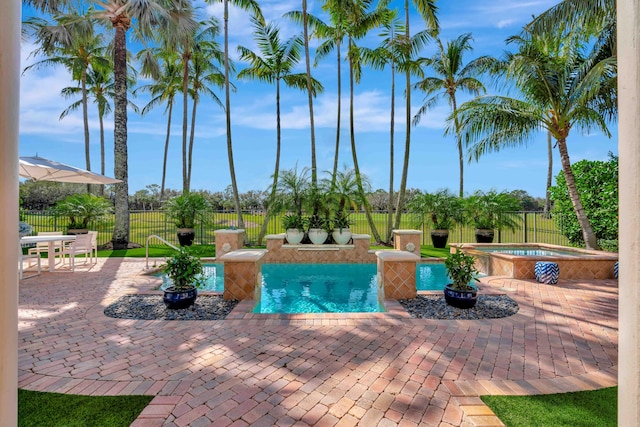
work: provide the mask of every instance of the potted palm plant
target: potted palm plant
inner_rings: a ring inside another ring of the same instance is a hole
[[[67,234],[84,234],[88,233],[88,227],[90,222],[102,220],[112,213],[112,205],[107,199],[88,193],[82,194],[73,194],[58,202],[53,208],[53,212],[56,217],[61,216],[66,216],[69,220]]]
[[[163,302],[168,309],[182,309],[187,308],[195,303],[197,296],[197,289],[204,284],[203,269],[201,262],[199,258],[190,254],[185,248],[181,248],[177,253],[167,260],[166,264],[165,273],[172,281],[172,285],[164,290]]]
[[[444,294],[446,302],[450,305],[457,308],[466,309],[474,307],[477,301],[477,289],[471,282],[476,280],[478,271],[475,266],[475,260],[473,256],[465,254],[462,250],[458,249],[454,253],[450,253],[445,260],[445,265],[448,277],[452,280],[452,283],[446,285],[444,289]]]
[[[335,243],[341,245],[346,245],[351,238],[352,234],[349,227],[351,223],[349,216],[345,211],[339,210],[334,215],[332,221],[332,236]]]
[[[486,192],[478,191],[464,200],[466,214],[468,223],[472,224],[476,229],[476,243],[492,243],[494,239],[495,231],[504,228],[514,229],[518,224],[517,220],[509,213],[521,210],[521,203],[517,198],[506,192],[498,192],[493,190]]]
[[[295,214],[288,214],[283,217],[282,223],[285,230],[285,237],[288,243],[292,245],[300,244],[300,243],[304,237],[304,229],[305,225],[302,216]]]
[[[455,225],[463,222],[463,209],[462,200],[450,192],[446,189],[432,193],[417,194],[408,205],[408,210],[413,214],[416,228],[420,228],[425,222],[430,222],[433,228],[430,233],[434,248],[445,248],[448,240],[449,232]]]
[[[326,241],[328,237],[328,233],[327,229],[329,226],[328,221],[323,217],[318,214],[310,216],[306,218],[307,232],[309,238],[313,244],[320,245]]]
[[[202,194],[190,192],[170,199],[164,204],[164,211],[166,216],[173,221],[177,228],[177,236],[181,246],[191,246],[195,237],[195,232],[194,228],[197,223],[204,221],[206,213],[209,209],[209,204]]]

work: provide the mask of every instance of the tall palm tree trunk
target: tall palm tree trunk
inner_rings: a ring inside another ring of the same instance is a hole
[[[195,129],[196,117],[196,113],[198,101],[198,95],[194,93],[194,98],[193,102],[191,122],[190,136],[188,148],[187,169],[187,188],[190,190],[192,166],[192,156],[194,143]]]
[[[372,218],[369,204],[367,200],[363,185],[358,163],[355,141],[354,109],[354,76],[352,59],[349,56],[350,91],[350,103],[349,110],[350,114],[349,118],[350,126],[350,137],[352,156],[358,189],[365,212],[366,218],[376,243],[381,241],[378,231]]]
[[[389,172],[389,187],[387,207],[388,214],[387,215],[387,227],[386,242],[388,245],[391,241],[393,226],[393,204],[394,182],[394,173],[395,151],[394,143],[395,129],[395,65],[394,61],[391,61],[391,78],[392,82],[391,89],[390,137]]]
[[[313,108],[313,92],[311,78],[310,58],[309,49],[308,19],[307,10],[307,0],[302,0],[303,26],[304,49],[305,53],[306,78],[307,82],[307,87],[310,121],[311,147],[311,179],[313,189],[317,188],[317,167],[316,160],[315,137],[314,117]],[[314,214],[317,214],[315,207],[314,209]]]
[[[114,249],[126,249],[128,245],[130,228],[128,202],[128,164],[127,141],[127,66],[126,31],[130,24],[129,20],[124,21],[121,19],[114,23],[115,30],[114,45],[114,163],[114,176],[122,182],[115,183],[115,221],[112,241]]]
[[[244,225],[241,208],[237,184],[234,165],[231,131],[230,93],[229,66],[228,33],[228,20],[229,16],[228,9],[228,0],[224,0],[224,62],[225,84],[225,106],[226,118],[227,146],[228,158],[233,196],[238,219],[238,228],[244,229]]]
[[[401,215],[404,208],[404,203],[406,188],[408,173],[410,150],[411,120],[411,73],[408,68],[405,73],[406,87],[406,92],[405,96],[406,100],[406,110],[405,114],[406,124],[405,147],[402,172],[396,208],[396,214],[393,229],[399,229],[400,227]],[[410,39],[409,16],[409,1],[405,0],[404,6],[405,10],[405,27],[406,41],[408,44]]]
[[[561,162],[570,198],[582,231],[584,241],[587,249],[596,250],[600,250],[597,240],[590,223],[585,213],[577,188],[574,175],[572,171],[565,138],[557,139],[558,148],[560,153]]]
[[[85,154],[86,170],[91,171],[90,150],[90,138],[88,118],[88,101],[86,85],[87,73],[85,67],[82,72],[81,81],[82,100],[83,122],[84,134],[85,150]],[[87,183],[87,192],[90,193],[91,191],[91,185]]]
[[[552,185],[553,163],[553,156],[552,135],[550,131],[547,131],[547,140],[548,166],[546,187],[545,194],[545,202],[543,211],[546,215],[550,213],[551,206],[550,193],[550,188]]]
[[[277,135],[276,156],[273,176],[273,180],[268,204],[265,215],[265,218],[258,236],[258,245],[261,245],[262,239],[264,238],[271,215],[276,196],[276,192],[279,172],[279,166],[281,151],[281,122],[280,99],[280,78],[276,78],[276,103]]]
[[[337,118],[336,139],[334,159],[332,175],[331,180],[331,189],[334,189],[336,177],[338,169],[339,157],[340,136],[341,130],[341,58],[340,43],[339,39],[336,43],[337,59],[337,92],[338,96],[337,103]]]
[[[464,164],[462,142],[462,137],[460,132],[460,128],[459,121],[456,114],[457,110],[457,104],[455,94],[451,94],[452,107],[453,111],[454,119],[454,123],[456,134],[458,154],[459,156],[459,197],[464,197]]]
[[[101,164],[101,174],[105,176],[105,149],[104,126],[104,114],[99,111],[99,118],[100,138],[100,142]],[[104,195],[104,185],[101,185],[99,191],[100,195]]]
[[[182,164],[183,186],[183,193],[188,193],[189,191],[188,170],[187,153],[187,140],[188,118],[188,94],[189,70],[188,65],[189,59],[189,55],[186,51],[183,57],[183,85],[182,89],[183,95],[183,113],[182,136]]]
[[[161,183],[160,200],[161,201],[163,200],[165,188],[166,178],[166,173],[168,153],[170,138],[171,124],[173,103],[173,99],[170,99],[168,102],[169,111],[168,109],[167,133],[165,141],[163,161],[162,179]]]

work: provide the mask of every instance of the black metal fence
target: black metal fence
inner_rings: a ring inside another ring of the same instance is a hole
[[[568,239],[561,234],[558,219],[541,212],[519,212],[506,214],[514,217],[518,227],[514,230],[497,230],[494,243],[541,243],[569,245]],[[176,226],[166,218],[162,211],[130,211],[130,241],[144,246],[149,235],[156,235],[169,242],[177,245]],[[208,214],[203,223],[196,228],[195,244],[215,245],[215,230],[239,227],[236,213],[225,211],[216,211]],[[22,220],[33,226],[33,234],[43,231],[65,231],[68,225],[68,218],[58,217],[42,211],[22,211]],[[264,213],[257,211],[242,212],[248,244],[265,244],[257,241],[264,219]],[[98,231],[98,244],[102,246],[111,240],[114,224],[114,217],[107,220],[89,224],[89,228]],[[450,232],[449,243],[475,242],[474,227],[460,226]],[[364,213],[353,213],[350,217],[352,221],[351,232],[358,234],[370,234],[373,244],[374,238]],[[387,212],[373,212],[372,218],[382,240],[386,240],[387,232]],[[265,234],[274,234],[283,233],[282,222],[282,214],[271,218]],[[412,216],[402,215],[400,229],[416,229]],[[426,225],[422,227],[424,245],[430,245],[430,228]],[[152,239],[149,243],[151,246],[163,244],[156,239]]]

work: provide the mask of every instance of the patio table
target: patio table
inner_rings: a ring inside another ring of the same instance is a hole
[[[55,272],[55,260],[54,243],[60,241],[64,242],[73,241],[76,239],[76,235],[44,235],[40,236],[26,236],[20,238],[20,242],[21,246],[29,244],[33,244],[41,242],[48,242],[48,256],[49,272]]]

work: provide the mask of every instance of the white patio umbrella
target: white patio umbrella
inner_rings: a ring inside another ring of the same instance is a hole
[[[27,178],[37,181],[53,181],[71,183],[96,184],[112,184],[122,181],[85,170],[40,157],[36,156],[19,158],[19,173],[20,177]]]

